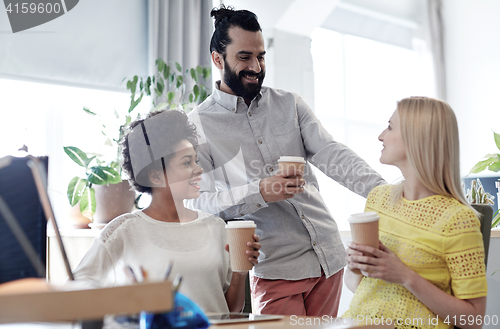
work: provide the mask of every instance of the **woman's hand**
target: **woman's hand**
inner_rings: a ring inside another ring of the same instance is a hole
[[[260,242],[259,244],[260,239],[257,235],[253,235],[254,241],[255,242],[247,242],[247,246],[254,250],[247,250],[246,253],[249,257],[248,259],[252,264],[256,265],[258,262],[258,257],[260,254],[259,249],[260,251],[261,246]],[[227,243],[225,246],[225,250],[229,252],[229,246]]]
[[[348,245],[348,253],[347,260],[349,269],[359,268],[362,274],[367,277],[381,279],[388,282],[400,284],[406,287],[410,280],[416,273],[403,263],[393,252],[380,242],[379,243],[379,250],[369,246],[355,244],[351,242]],[[359,255],[360,252],[366,252],[374,255],[374,257]]]
[[[349,270],[358,269],[354,264],[356,264],[356,262],[354,262],[352,256],[363,256],[363,253],[352,248],[356,248],[353,246],[359,246],[351,241],[349,244],[348,242],[348,248],[346,248],[346,252],[347,254],[346,259],[347,263],[347,267]]]

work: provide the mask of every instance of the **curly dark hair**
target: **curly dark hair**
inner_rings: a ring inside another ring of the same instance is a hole
[[[183,140],[188,140],[196,150],[198,141],[195,125],[189,122],[187,116],[184,112],[177,110],[163,110],[149,113],[144,119],[139,119],[131,123],[129,132],[125,135],[121,142],[123,159],[122,167],[124,172],[128,175],[129,184],[138,192],[151,194],[152,190],[149,178],[149,173],[154,170],[163,170],[162,158],[166,167],[175,153],[173,149]]]
[[[215,29],[210,42],[210,52],[215,51],[223,55],[224,59],[226,54],[226,48],[232,41],[228,33],[230,27],[237,26],[247,31],[256,32],[262,30],[255,14],[247,10],[234,10],[232,6],[227,7],[222,5],[218,8],[213,8],[211,11],[210,16],[215,18]]]

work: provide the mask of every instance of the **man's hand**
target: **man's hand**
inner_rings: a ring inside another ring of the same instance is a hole
[[[276,202],[292,198],[295,194],[302,193],[304,189],[305,180],[303,178],[303,172],[299,171],[292,167],[291,167],[285,172],[280,172],[270,177],[261,180],[259,185],[261,194],[263,198],[267,203]]]

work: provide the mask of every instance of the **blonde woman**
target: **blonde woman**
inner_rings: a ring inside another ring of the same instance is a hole
[[[379,322],[391,323],[397,328],[452,328],[455,324],[461,328],[481,328],[486,306],[487,285],[485,276],[484,253],[480,225],[475,212],[466,201],[460,183],[458,126],[454,112],[446,102],[424,97],[412,97],[400,100],[387,128],[378,136],[383,145],[380,162],[398,167],[404,176],[404,181],[396,185],[386,185],[377,187],[369,194],[365,211],[376,211],[380,217],[380,249],[349,243],[347,252],[346,286],[355,293],[348,310],[343,316],[361,319],[371,318]],[[375,257],[364,257],[362,252],[371,252]],[[360,269],[362,275],[353,274],[352,269]]]

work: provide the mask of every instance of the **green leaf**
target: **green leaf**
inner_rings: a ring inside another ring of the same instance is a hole
[[[132,112],[135,108],[141,101],[143,97],[144,94],[142,92],[140,96],[137,100],[134,100],[134,94],[131,95],[131,103],[129,108],[128,113]]]
[[[198,81],[198,77],[195,70],[192,68],[191,67],[190,72],[191,76],[193,80],[197,83]]]
[[[150,96],[151,94],[150,85],[151,87],[151,77],[148,77],[145,84],[145,90],[147,95]]]
[[[488,170],[495,172],[499,172],[500,170],[500,162],[495,162],[491,164],[488,168]]]
[[[183,77],[181,76],[177,76],[177,80],[176,87],[179,88],[180,88],[180,87],[183,83]]]
[[[500,151],[500,134],[498,134],[494,132],[494,139],[497,147]]]
[[[95,213],[96,209],[96,205],[95,192],[94,188],[88,187],[86,187],[80,200],[80,210],[83,216],[90,219],[92,222],[93,220],[93,216]]]
[[[170,66],[168,65],[166,65],[163,71],[163,75],[166,80],[168,80],[168,78],[170,74]]]
[[[111,184],[115,184],[121,182],[120,175],[113,168],[105,166],[95,166],[90,168],[89,167],[88,180],[92,184],[100,185]]]
[[[115,168],[109,167],[103,167],[103,171],[106,173],[107,177],[107,183],[110,184],[117,184],[122,182],[121,176],[120,175]]]
[[[81,151],[79,148],[70,146],[71,147],[64,147],[65,152],[74,162],[83,167],[86,167],[85,162],[88,158],[85,152]]]
[[[200,96],[199,101],[202,102],[208,97],[206,90],[203,88],[200,93]]]
[[[175,65],[177,69],[180,73],[182,73],[182,69],[181,65],[177,62],[175,62]]]
[[[494,160],[494,159],[495,158],[491,157],[487,159],[479,162],[470,170],[470,173],[478,173],[486,169]]]
[[[195,85],[193,88],[193,92],[196,98],[198,97],[200,93],[200,89],[198,85]]]
[[[100,166],[97,166],[89,168],[88,179],[88,181],[93,184],[99,185],[103,185],[107,184],[107,176],[103,169],[104,168]]]
[[[138,80],[138,76],[134,76],[134,77],[131,83],[131,89],[130,89],[132,94],[135,94]]]
[[[160,96],[162,95],[165,88],[165,86],[163,78],[159,77],[156,84],[156,91],[158,96]]]
[[[164,63],[163,59],[160,59],[160,62],[158,64],[158,71],[161,72],[164,70],[165,66],[165,61]]]
[[[143,78],[141,78],[140,81],[140,86],[139,84],[140,91],[142,91],[144,87]]]
[[[131,90],[132,86],[131,88],[132,82],[131,80],[128,80],[126,86],[128,90]]]
[[[205,80],[209,78],[211,74],[211,68],[207,67],[204,67],[203,70],[203,77]]]
[[[84,190],[88,183],[88,181],[79,177],[74,177],[69,183],[68,187],[67,194],[68,199],[71,206],[75,206],[81,198]]]
[[[91,111],[87,108],[83,107],[83,111],[84,111],[89,114],[94,116],[98,115],[97,114]]]
[[[170,103],[172,103],[174,99],[175,93],[171,91],[167,93],[167,98]]]
[[[199,64],[196,68],[196,70],[199,75],[203,75],[204,71],[204,68],[201,66]]]
[[[190,94],[189,97],[189,102],[192,103],[193,101],[193,94]]]

